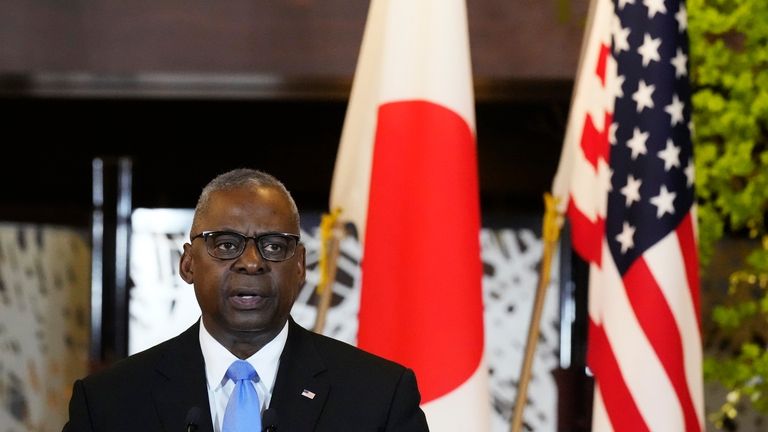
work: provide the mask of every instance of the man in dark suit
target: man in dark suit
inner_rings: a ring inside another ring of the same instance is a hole
[[[413,371],[338,341],[306,331],[288,316],[305,277],[305,249],[299,241],[299,217],[296,205],[282,183],[264,172],[240,169],[220,175],[205,187],[196,206],[190,237],[180,261],[180,274],[185,281],[193,285],[202,313],[201,321],[176,337],[75,383],[70,406],[70,418],[63,431],[200,431],[231,432],[246,400],[258,417],[240,430],[257,430],[260,412],[264,431],[428,431]],[[231,374],[236,362],[253,373],[246,378],[236,378]],[[252,399],[239,399],[246,392]]]

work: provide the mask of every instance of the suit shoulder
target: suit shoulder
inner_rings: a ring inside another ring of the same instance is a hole
[[[126,384],[139,382],[150,373],[153,373],[155,366],[166,354],[169,350],[172,351],[179,342],[180,335],[145,350],[118,361],[106,368],[90,375],[83,379],[84,384],[88,387],[93,386],[99,387],[103,385],[112,386],[119,384]]]
[[[420,396],[414,372],[402,365],[365,351],[346,343],[295,326],[290,329],[298,328],[292,340],[286,370],[299,371],[299,375],[308,373],[316,379],[332,387],[323,411],[328,413],[320,430],[390,430],[427,431],[423,412],[419,408]],[[304,380],[294,382],[296,388],[303,388]]]
[[[403,365],[368,352],[342,341],[304,329],[302,329],[308,339],[312,341],[321,356],[331,365],[341,366],[345,369],[359,372],[367,370],[375,371],[380,374],[386,372],[397,375],[401,375],[406,369]]]

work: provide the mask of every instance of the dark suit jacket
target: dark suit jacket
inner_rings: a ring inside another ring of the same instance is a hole
[[[269,409],[277,411],[277,432],[296,431],[428,431],[426,420],[419,406],[420,397],[413,372],[397,364],[364,352],[347,344],[305,330],[290,319],[288,338],[282,354]],[[199,407],[198,432],[213,431],[207,392],[204,361],[199,342],[197,323],[178,336],[117,363],[109,369],[75,382],[69,409],[70,419],[64,427],[64,432],[97,431],[109,432],[124,431],[158,431],[181,432],[186,430],[186,420],[191,407]],[[302,394],[306,389],[315,396],[310,398]]]

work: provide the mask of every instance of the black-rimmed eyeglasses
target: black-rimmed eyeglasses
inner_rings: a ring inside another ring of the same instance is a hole
[[[249,239],[253,239],[262,258],[268,261],[277,262],[289,259],[294,255],[300,236],[295,234],[275,232],[264,233],[256,236],[247,236],[241,233],[226,231],[205,231],[191,238],[191,240],[202,237],[205,241],[207,251],[209,255],[215,258],[225,260],[235,259],[242,255]]]

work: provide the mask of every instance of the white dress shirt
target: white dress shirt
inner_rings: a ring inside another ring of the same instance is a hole
[[[235,386],[232,380],[226,377],[226,371],[237,358],[217,341],[212,337],[203,324],[201,319],[199,338],[205,364],[208,395],[214,432],[221,432],[223,418],[229,398]],[[262,413],[269,405],[271,399],[279,364],[279,359],[287,340],[288,327],[287,323],[275,338],[246,360],[253,366],[260,378],[259,383],[254,383],[261,405],[260,409]]]

